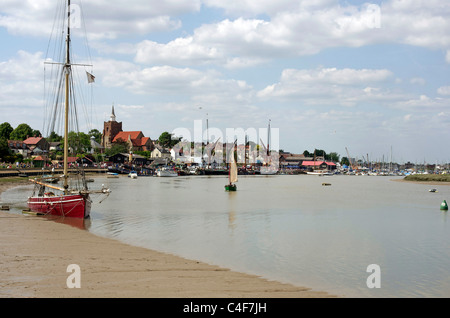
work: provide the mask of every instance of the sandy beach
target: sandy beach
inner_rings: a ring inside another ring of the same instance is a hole
[[[334,296],[327,293],[264,279],[260,277],[236,272],[204,263],[129,245],[110,239],[100,237],[86,231],[42,217],[0,212],[0,297],[5,298],[190,298],[326,298]],[[79,265],[80,272],[80,288],[68,288],[67,279],[74,273],[66,271],[71,264]],[[0,193],[9,188],[20,185],[16,183],[6,184],[0,181]]]

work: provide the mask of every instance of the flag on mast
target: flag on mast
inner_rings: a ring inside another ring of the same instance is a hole
[[[87,76],[88,80],[88,83],[92,83],[95,82],[95,76],[94,76],[88,72],[86,71]]]

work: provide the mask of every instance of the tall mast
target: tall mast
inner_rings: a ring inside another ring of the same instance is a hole
[[[269,118],[268,133],[267,148],[267,154],[269,157],[270,153],[270,121],[271,121]]]
[[[69,146],[68,143],[69,109],[69,77],[71,69],[70,62],[70,0],[68,0],[67,15],[68,16],[67,21],[67,27],[66,50],[66,59],[64,68],[65,80],[65,113],[64,136],[64,161],[63,165],[64,171],[64,184],[65,194],[69,193],[68,192],[68,150]]]

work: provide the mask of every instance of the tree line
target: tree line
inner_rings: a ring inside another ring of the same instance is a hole
[[[0,125],[0,161],[13,162],[17,161],[22,162],[23,158],[22,154],[15,154],[11,152],[8,144],[8,140],[19,141],[23,141],[30,137],[43,137],[40,131],[34,129],[25,123],[19,124],[15,129],[7,122],[5,122]],[[100,143],[102,134],[96,129],[91,129],[88,134],[81,132],[69,132],[68,138],[69,140],[69,144],[75,154],[83,153],[91,150],[91,138],[93,137],[96,142]],[[49,136],[44,138],[49,142],[63,142],[63,137],[58,135],[56,132],[51,132]],[[53,159],[54,159],[59,155],[63,155],[61,151],[60,153],[52,153]],[[60,146],[63,150],[63,145]]]

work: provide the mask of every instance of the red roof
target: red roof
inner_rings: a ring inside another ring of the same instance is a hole
[[[142,134],[142,132],[140,131],[131,131],[125,132],[127,131],[124,131],[120,132],[114,137],[113,142],[115,142],[121,139],[125,141],[129,140],[129,136],[131,140],[138,139],[139,139],[140,134]]]
[[[132,142],[134,146],[145,146],[148,141],[150,141],[150,138],[148,137],[144,137],[140,139],[133,139]]]
[[[27,138],[24,142],[25,144],[30,145],[35,145],[43,138],[41,137],[31,137]]]
[[[331,166],[335,166],[336,164],[332,162],[316,161],[303,161],[302,165],[307,166],[319,166],[323,164],[323,163],[327,163],[326,164]]]
[[[322,161],[303,161],[302,165],[307,166],[319,166],[324,162]]]

